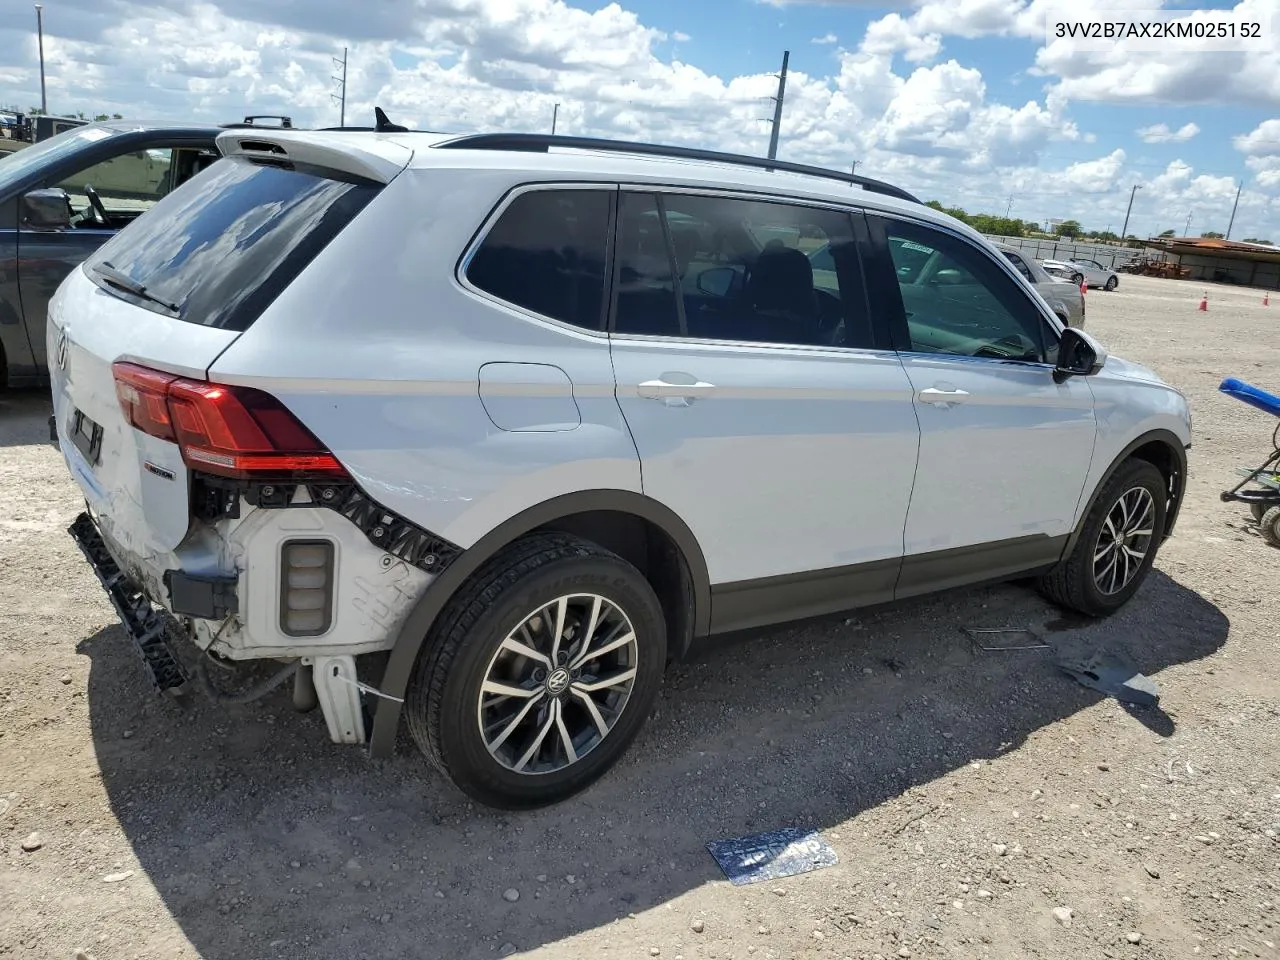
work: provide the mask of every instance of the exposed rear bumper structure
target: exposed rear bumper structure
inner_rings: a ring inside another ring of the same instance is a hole
[[[82,551],[110,599],[157,687],[161,692],[182,687],[188,679],[186,672],[172,651],[174,624],[164,612],[157,611],[141,589],[117,564],[108,549],[92,517],[87,512],[80,515],[67,530]]]

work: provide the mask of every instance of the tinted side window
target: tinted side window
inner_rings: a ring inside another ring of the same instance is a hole
[[[790,345],[871,347],[873,343],[850,217],[843,213],[773,202],[672,194],[653,196],[631,194],[620,211],[618,298],[614,328],[619,333],[681,335],[696,338]]]
[[[888,221],[886,226],[913,351],[1001,359],[1044,361],[1046,354],[1044,322],[1035,304],[982,252],[959,239],[917,224]]]
[[[606,252],[612,192],[603,190],[535,190],[517,196],[500,216],[471,259],[466,272],[468,281],[483,291],[536,314],[596,331],[602,327]]]

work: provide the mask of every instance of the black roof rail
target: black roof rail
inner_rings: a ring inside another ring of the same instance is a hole
[[[862,187],[867,190],[918,204],[920,200],[905,190],[885,182],[823,167],[744,155],[684,147],[586,137],[512,133],[470,134],[433,145],[438,149],[469,149],[507,151],[546,152],[553,147],[635,154],[666,158],[708,161],[767,170],[775,170],[824,178]]]

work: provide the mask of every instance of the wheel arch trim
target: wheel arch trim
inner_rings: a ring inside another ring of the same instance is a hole
[[[1162,541],[1170,536],[1176,522],[1185,493],[1187,478],[1187,459],[1186,448],[1176,434],[1167,429],[1160,428],[1145,432],[1126,445],[1114,459],[1095,485],[1063,550],[1062,559],[1070,556],[1081,534],[1086,520],[1096,504],[1102,491],[1123,463],[1129,460],[1138,449],[1158,442],[1167,448],[1178,471],[1174,479],[1174,488],[1171,492],[1172,505],[1166,516]]]
[[[571,493],[545,501],[509,518],[466,549],[429,584],[400,627],[383,672],[368,753],[378,759],[393,754],[405,694],[418,657],[437,618],[457,591],[481,566],[518,538],[545,525],[582,513],[615,512],[634,515],[660,528],[680,549],[693,582],[694,616],[694,636],[705,636],[709,629],[711,606],[710,582],[705,557],[692,531],[670,508],[651,498],[630,490],[602,489]]]

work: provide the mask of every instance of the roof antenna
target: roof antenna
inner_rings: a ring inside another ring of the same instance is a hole
[[[383,110],[379,107],[375,106],[376,132],[408,132],[408,128],[391,122]]]

